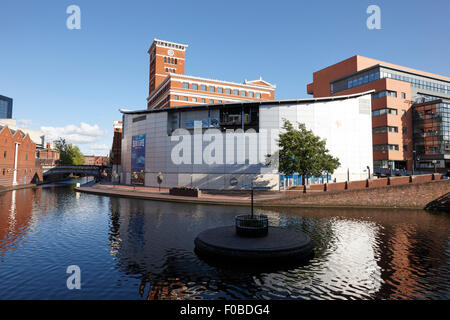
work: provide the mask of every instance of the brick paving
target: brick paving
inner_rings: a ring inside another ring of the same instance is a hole
[[[200,197],[190,197],[169,195],[169,188],[164,188],[136,186],[121,185],[103,184],[95,184],[91,186],[82,186],[76,189],[84,192],[117,196],[121,196],[154,200],[171,201],[175,202],[204,203],[228,205],[250,205],[250,196],[249,191],[244,191],[240,193],[228,194],[222,194],[201,193]],[[255,203],[263,200],[280,199],[280,192],[267,192],[263,194],[255,193],[254,198]]]

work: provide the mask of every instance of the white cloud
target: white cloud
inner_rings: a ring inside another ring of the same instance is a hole
[[[41,129],[44,133],[47,141],[53,141],[57,140],[61,138],[65,139],[68,143],[79,144],[84,144],[96,142],[100,140],[106,133],[106,132],[100,129],[98,125],[90,125],[86,123],[81,122],[79,126],[71,124],[64,127],[41,127]]]
[[[101,145],[90,145],[90,149],[93,150],[105,150],[109,151],[109,147],[107,145],[103,144]]]
[[[23,119],[21,120],[17,120],[17,125],[20,127],[29,127],[31,125],[32,121],[33,120]]]
[[[90,152],[91,154],[98,155],[108,155],[109,153],[110,147],[105,144],[98,145],[94,144],[89,146]]]

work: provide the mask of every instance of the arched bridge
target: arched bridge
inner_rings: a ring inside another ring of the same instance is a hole
[[[58,165],[54,166],[42,166],[43,172],[44,177],[52,175],[68,175],[70,174],[88,176],[99,176],[100,174],[105,168],[104,166],[86,165]]]

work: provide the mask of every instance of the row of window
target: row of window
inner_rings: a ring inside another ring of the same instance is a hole
[[[185,96],[181,98],[184,101],[188,101],[197,102],[206,103],[206,99],[204,98],[199,98],[193,97],[189,100],[189,97]],[[217,100],[210,99],[209,98],[208,103],[212,104],[215,103],[223,103],[223,101],[221,100]],[[174,95],[174,99],[176,100],[180,100],[180,96],[176,95]]]
[[[384,90],[373,94],[372,97],[372,99],[375,99],[385,97],[387,96],[392,97],[397,97],[397,93],[396,91]]]
[[[380,79],[380,73],[378,71],[372,72],[363,76],[349,78],[347,88],[349,89],[355,87],[360,86],[367,83],[375,81]]]
[[[164,63],[177,64],[177,58],[170,57],[166,57],[165,55],[164,59]]]
[[[438,92],[450,94],[450,85],[446,86],[439,83],[428,81],[423,80],[416,78],[396,74],[392,74],[387,72],[381,72],[381,78],[389,78],[406,82],[410,83],[412,87],[414,87],[428,90]]]
[[[353,88],[371,82],[376,81],[380,79],[387,78],[406,82],[410,83],[412,87],[443,93],[450,94],[450,85],[444,85],[436,82],[430,81],[426,81],[415,77],[405,76],[398,74],[387,72],[382,72],[374,71],[367,74],[359,76],[353,76],[347,80],[347,89]],[[332,93],[334,88],[332,83]]]
[[[384,144],[382,145],[375,145],[373,146],[373,150],[374,152],[379,151],[399,151],[399,146],[395,144]]]
[[[395,115],[399,114],[398,113],[397,109],[389,108],[383,108],[381,109],[380,109],[372,111],[372,116],[379,116],[387,114]]]
[[[4,159],[6,159],[7,155],[7,151],[4,151],[3,156]],[[28,154],[25,154],[25,160],[28,160]]]
[[[216,87],[211,85],[210,86],[194,84],[190,84],[187,82],[183,82],[182,87],[185,89],[197,90],[202,91],[207,91],[213,93],[217,93],[231,95],[254,98],[260,99],[261,98],[261,94],[259,93],[255,93],[251,91],[247,91],[241,90],[236,89],[232,90],[229,88]]]
[[[184,46],[171,43],[168,43],[160,41],[156,41],[156,44],[162,46],[171,48],[180,49],[184,49]]]
[[[377,127],[373,128],[373,134],[388,133],[398,133],[398,127],[392,126],[380,126],[382,127]],[[406,127],[402,127],[402,134],[406,134],[407,133],[407,129]]]
[[[7,169],[3,168],[2,171],[2,175],[5,176],[7,172],[12,172],[15,170],[13,169]],[[32,173],[33,171],[33,169],[23,169],[25,174],[28,173]],[[22,169],[17,169],[17,173],[20,173],[18,172]]]
[[[166,66],[165,71],[167,72],[176,73],[176,69],[172,68],[167,68]]]
[[[398,133],[398,127],[392,126],[381,126],[383,127],[379,127],[373,128],[373,133],[375,134],[382,133],[388,133],[386,132],[394,133]]]

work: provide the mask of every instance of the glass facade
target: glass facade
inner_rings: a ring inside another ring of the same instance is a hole
[[[392,70],[382,66],[359,72],[358,74],[336,81],[330,84],[331,93],[333,94],[345,90],[353,88],[372,82],[382,79],[387,78],[406,82],[410,83],[412,87],[437,92],[437,93],[450,94],[450,81],[434,79],[423,76],[411,74],[400,70]]]
[[[392,151],[397,151],[399,150],[399,146],[395,144],[384,144],[382,145],[374,145],[373,147],[373,151]]]
[[[380,109],[372,111],[372,116],[379,116],[387,114],[396,115],[397,115],[398,112],[397,109],[389,108],[382,108],[384,109]]]
[[[374,134],[390,132],[395,133],[399,132],[398,131],[398,127],[392,126],[383,126],[381,127],[377,127],[373,128],[373,132]]]
[[[3,96],[0,95],[0,118],[4,118],[2,119],[8,118],[12,118],[12,112],[13,100],[10,98]]]
[[[372,99],[375,99],[385,97],[387,96],[392,97],[397,97],[397,92],[395,91],[386,90],[382,91],[375,93],[372,95]]]
[[[435,160],[437,167],[450,169],[450,100],[440,100],[433,102],[427,102],[413,105],[414,137],[414,144],[416,152],[416,161],[419,167],[430,167],[430,163],[435,164],[431,161]]]

